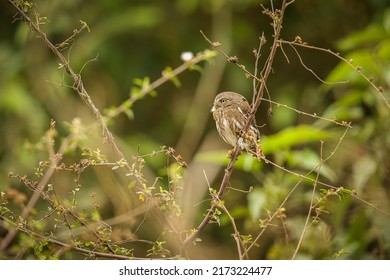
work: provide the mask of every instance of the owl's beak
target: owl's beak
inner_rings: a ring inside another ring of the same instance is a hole
[[[211,109],[211,113],[218,109],[218,105],[215,101]]]

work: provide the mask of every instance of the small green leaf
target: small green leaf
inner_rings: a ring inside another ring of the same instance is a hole
[[[227,156],[229,149],[228,146],[226,150],[209,151],[202,153],[196,154],[196,160],[223,165],[227,165],[230,161]],[[235,164],[235,168],[243,170],[247,172],[260,170],[260,169],[264,162],[260,162],[255,158],[244,151],[243,151]]]
[[[321,163],[321,160],[317,153],[313,151],[308,149],[304,149],[304,150],[288,152],[287,156],[287,160],[290,166],[295,167],[300,167],[305,169],[309,171],[317,167],[321,175],[332,181],[336,178],[335,172],[328,166],[323,163],[320,169],[319,167]]]
[[[133,181],[129,183],[128,188],[131,189],[132,189],[136,187],[136,181]]]
[[[130,120],[133,120],[134,118],[134,114],[133,110],[129,109],[127,109],[123,111]]]
[[[162,75],[170,80],[177,88],[181,86],[180,80],[179,80],[177,76],[174,75],[171,67],[167,66],[163,72]]]

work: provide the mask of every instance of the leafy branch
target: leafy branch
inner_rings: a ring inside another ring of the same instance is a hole
[[[386,97],[384,93],[384,89],[374,83],[373,79],[368,77],[364,72],[361,66],[357,65],[357,66],[353,64],[353,60],[345,58],[338,53],[331,50],[315,46],[309,45],[308,43],[304,42],[303,42],[301,38],[297,36],[294,41],[288,41],[280,39],[278,42],[282,44],[288,45],[293,48],[298,55],[298,57],[299,55],[294,47],[294,46],[298,46],[298,47],[311,49],[331,54],[331,55],[344,62],[354,70],[363,78],[367,81],[370,86],[378,93],[382,100],[389,109],[390,109],[390,102]],[[302,62],[301,58],[299,57],[300,60]]]
[[[183,64],[172,70],[172,69],[168,67],[162,71],[162,76],[150,84],[149,79],[137,80],[137,86],[139,86],[139,90],[131,93],[130,97],[126,100],[120,105],[114,109],[107,110],[107,118],[116,118],[119,114],[124,113],[131,116],[130,109],[135,102],[143,98],[147,95],[152,93],[158,87],[170,80],[174,82],[177,76],[183,72],[188,69],[194,68],[194,64],[195,65],[202,61],[208,61],[216,55],[215,51],[205,50],[186,60],[185,60]]]

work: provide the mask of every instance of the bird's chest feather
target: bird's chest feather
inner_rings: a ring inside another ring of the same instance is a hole
[[[236,108],[230,110],[220,111],[220,119],[219,124],[217,127],[219,133],[225,141],[226,142],[233,146],[235,146],[238,139],[239,132],[243,130],[245,123],[242,123],[241,118],[242,120],[242,116],[237,116],[243,114]]]

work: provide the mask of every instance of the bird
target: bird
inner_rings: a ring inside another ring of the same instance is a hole
[[[250,154],[259,160],[264,157],[259,140],[260,140],[260,134],[255,118],[252,119],[248,129],[244,131],[251,109],[251,107],[244,96],[236,92],[226,91],[218,94],[215,98],[211,111],[216,124],[217,130],[220,136],[225,142],[233,147],[233,148],[239,145],[241,150],[245,150]],[[228,155],[229,158],[234,150],[231,150]]]

